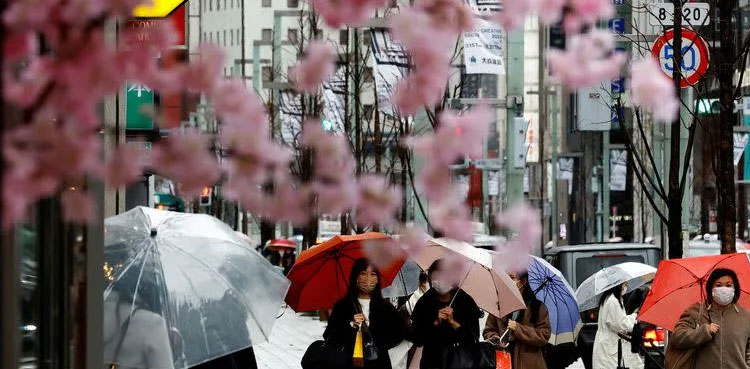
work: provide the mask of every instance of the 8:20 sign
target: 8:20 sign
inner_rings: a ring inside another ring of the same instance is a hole
[[[682,8],[683,25],[696,27],[708,25],[710,21],[709,15],[710,7],[709,3],[685,3]],[[653,4],[649,7],[650,15],[650,24],[654,26],[672,27],[673,22],[674,7],[672,3],[658,3]]]

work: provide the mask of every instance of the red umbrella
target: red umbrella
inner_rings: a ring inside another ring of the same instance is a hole
[[[391,238],[387,235],[374,232],[369,232],[364,234],[354,235],[339,235],[308,250],[302,252],[287,276],[292,283],[286,298],[287,304],[295,311],[311,311],[331,308],[338,300],[345,296],[348,285],[349,275],[355,261],[360,258],[366,257],[362,248],[363,241],[370,240],[386,240]],[[381,288],[390,285],[403,264],[405,260],[397,260],[389,267],[381,270]]]
[[[296,250],[297,246],[296,242],[291,240],[285,239],[274,239],[269,241],[267,248],[276,251],[283,251],[288,249],[292,250]]]
[[[733,270],[738,276],[741,286],[741,294],[739,304],[746,308],[750,308],[750,264],[747,254],[739,253],[681,259],[665,260],[660,262],[653,284],[640,310],[638,320],[654,324],[669,330],[673,330],[682,313],[690,306],[706,299],[705,285],[712,271],[721,268]]]

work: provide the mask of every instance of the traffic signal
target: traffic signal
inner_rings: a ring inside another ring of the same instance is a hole
[[[199,202],[200,206],[209,206],[211,205],[211,201],[212,189],[211,187],[203,187],[200,193]]]

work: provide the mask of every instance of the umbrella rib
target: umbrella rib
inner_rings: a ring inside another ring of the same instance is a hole
[[[113,285],[119,282],[122,277],[140,258],[145,257],[146,252],[148,247],[144,247],[139,251],[135,257],[131,259],[127,265],[123,268],[121,273],[119,273],[118,277],[109,285],[105,291],[104,297],[105,301],[111,292]]]
[[[173,247],[178,251],[186,255],[200,264],[206,267],[207,270],[218,277],[221,282],[224,283],[227,288],[231,289],[231,285],[229,283],[222,275],[211,268],[205,263],[201,260],[180,247],[172,243],[166,243]],[[251,314],[265,340],[268,340],[269,336],[264,330],[260,324],[257,324],[260,320],[256,316],[254,311],[248,306],[245,303],[242,299],[237,299],[244,308]]]

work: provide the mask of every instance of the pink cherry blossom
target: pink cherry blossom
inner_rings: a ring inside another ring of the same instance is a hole
[[[6,37],[3,43],[3,57],[9,62],[17,61],[17,60],[25,58],[31,53],[36,51],[37,44],[36,39],[34,34],[30,32],[17,32]]]
[[[380,224],[385,225],[392,223],[395,212],[400,208],[402,199],[402,194],[400,189],[390,185],[384,176],[368,174],[360,177],[358,182],[359,190],[359,201],[355,217],[357,224],[364,225]]]
[[[456,34],[472,30],[475,24],[472,12],[462,1],[456,0],[423,0],[415,3],[415,7],[419,9],[430,16],[432,23],[436,26],[442,27],[447,29],[451,32]]]
[[[337,181],[327,180],[329,181],[316,180],[312,186],[317,197],[317,208],[319,213],[324,214],[339,214],[349,210],[356,206],[359,200],[359,190],[356,181],[350,178],[345,178]]]
[[[397,241],[389,238],[390,239],[384,239],[368,240],[363,243],[363,250],[367,258],[378,268],[383,269],[393,266],[398,261],[405,259],[406,255],[399,246]]]
[[[379,8],[384,8],[390,3],[385,0],[363,0],[353,1],[331,0],[311,0],[311,3],[317,13],[322,17],[326,24],[332,28],[339,28],[343,25],[355,27],[362,25],[369,19],[375,16],[375,11]]]
[[[573,14],[587,24],[592,24],[598,20],[613,17],[615,12],[612,0],[570,0],[571,9]]]
[[[510,32],[521,26],[526,19],[532,12],[536,12],[540,10],[541,0],[505,0],[503,3],[503,10],[495,14],[493,19],[506,30]],[[554,13],[556,8],[551,11]]]
[[[8,2],[8,7],[2,15],[2,19],[8,28],[25,31],[36,29],[41,29],[48,25],[53,12],[59,4],[59,0],[26,0],[18,1]]]
[[[430,238],[423,229],[416,227],[412,227],[402,226],[399,231],[398,244],[402,251],[408,256],[412,258],[419,256],[426,247]]]
[[[627,56],[623,53],[614,51],[614,40],[611,33],[605,31],[593,30],[588,33],[571,36],[566,50],[550,50],[547,57],[552,74],[566,87],[572,89],[591,87],[605,80],[611,80],[620,75],[621,68],[627,60]]]
[[[439,199],[452,194],[453,188],[451,183],[452,177],[451,171],[448,165],[441,163],[436,163],[432,161],[428,161],[426,166],[420,171],[416,179],[417,187],[424,192],[428,199]]]
[[[500,263],[507,271],[520,272],[525,271],[529,261],[529,256],[535,246],[539,246],[541,242],[542,234],[541,218],[538,210],[531,207],[526,202],[521,202],[503,213],[497,215],[496,220],[496,224],[501,227],[513,232],[510,238],[506,241],[498,243],[495,247],[498,252],[495,258],[495,262]]]
[[[256,134],[261,134],[267,131],[268,119],[265,106],[259,98],[245,86],[243,82],[237,79],[231,79],[218,81],[210,96],[213,102],[217,113],[222,116],[228,124],[234,124],[252,127]]]
[[[355,163],[348,141],[342,136],[333,135],[328,133],[323,130],[320,121],[316,120],[307,120],[303,125],[303,131],[301,136],[299,142],[303,147],[312,148],[315,152],[315,171],[316,177],[325,178],[340,179],[351,175],[354,169]]]
[[[52,64],[52,60],[48,58],[35,58],[30,61],[28,66],[21,72],[19,78],[13,78],[8,68],[3,72],[5,76],[3,80],[4,85],[3,92],[6,99],[20,107],[28,107],[35,103],[38,97],[51,80],[53,75]]]
[[[145,163],[145,151],[143,147],[137,144],[127,144],[119,147],[107,163],[105,167],[105,177],[108,188],[116,188],[130,184],[142,176]]]
[[[224,54],[221,48],[215,45],[208,43],[203,43],[199,48],[198,52],[202,57],[196,61],[191,62],[184,71],[182,75],[181,85],[192,91],[212,91],[219,81],[223,80]]]
[[[448,197],[436,203],[431,203],[428,212],[428,217],[433,228],[442,233],[445,237],[468,242],[472,241],[473,231],[473,224],[468,210],[464,204],[454,197]]]
[[[310,42],[305,51],[305,56],[291,69],[289,78],[297,91],[313,93],[317,91],[320,85],[331,77],[335,71],[335,64],[337,53],[336,48],[330,43],[323,41],[315,40]]]
[[[270,198],[268,204],[268,218],[279,221],[283,220],[288,221],[298,226],[302,226],[309,222],[312,216],[310,209],[311,193],[311,188],[304,186],[296,185],[290,182],[276,184],[273,195]]]
[[[60,199],[63,211],[63,218],[70,222],[82,224],[90,223],[97,215],[95,204],[95,202],[91,195],[80,189],[69,189],[63,192]]]
[[[679,113],[680,101],[676,95],[673,83],[662,71],[656,60],[650,57],[634,62],[631,66],[629,88],[630,86],[630,99],[631,103],[652,112],[654,119],[668,123],[672,122],[677,118]]]
[[[212,185],[219,180],[221,173],[218,164],[210,152],[207,137],[194,131],[188,131],[170,137],[154,146],[151,154],[154,168],[160,173],[180,183],[180,191],[187,196],[197,195],[203,187]]]
[[[99,0],[66,0],[65,5],[60,8],[60,17],[64,22],[78,26],[86,25],[89,21],[103,14],[107,8],[107,2]]]

